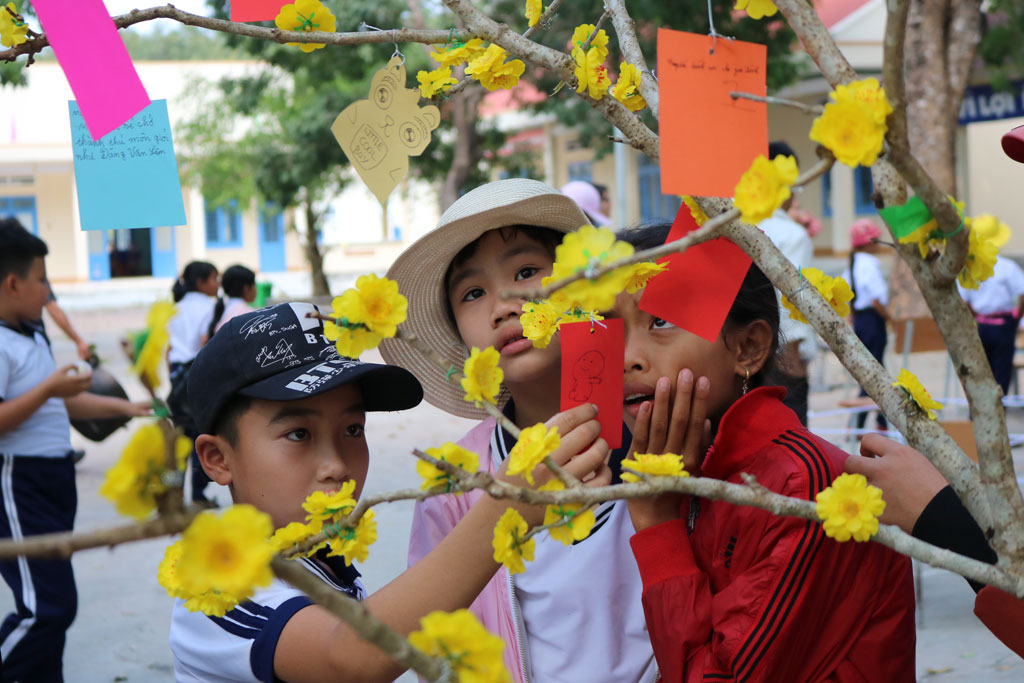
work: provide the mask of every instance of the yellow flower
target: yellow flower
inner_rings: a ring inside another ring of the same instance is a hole
[[[930,420],[935,420],[937,416],[931,411],[940,409],[944,406],[932,398],[930,394],[914,374],[904,368],[900,372],[896,381],[891,385],[903,389],[906,394],[906,400],[915,404],[923,411],[924,411]]]
[[[320,31],[333,33],[336,29],[336,21],[334,15],[318,0],[295,0],[294,4],[285,4],[275,19],[275,24],[280,30],[307,32]],[[325,43],[303,43],[286,43],[290,46],[299,46],[301,50],[308,53],[325,46]]]
[[[519,438],[509,455],[509,461],[507,472],[512,475],[522,474],[530,484],[534,483],[533,470],[551,453],[560,445],[560,437],[557,427],[548,428],[542,423],[538,423],[521,431]]]
[[[979,231],[972,229],[969,234],[969,249],[965,264],[958,276],[958,282],[966,289],[977,289],[980,283],[986,280],[993,275],[999,249],[995,243],[987,238]]]
[[[383,336],[362,327],[340,327],[326,320],[324,331],[325,337],[330,341],[334,341],[339,355],[350,358],[358,359],[363,352],[377,347],[382,340]]]
[[[496,44],[492,44],[486,50],[471,61],[466,69],[466,73],[477,79],[487,90],[508,89],[515,86],[525,69],[525,64],[520,60],[505,61],[507,54],[503,48]]]
[[[542,0],[526,0],[525,9],[525,16],[528,20],[528,26],[531,27],[535,26],[538,22],[543,11]]]
[[[523,327],[524,336],[532,341],[534,346],[538,348],[546,348],[559,328],[559,312],[549,300],[537,302],[527,302],[522,306],[523,314],[520,319]]]
[[[621,476],[622,480],[628,482],[637,482],[642,480],[637,474],[656,476],[689,477],[689,473],[685,471],[681,456],[669,453],[660,455],[652,454],[634,454],[628,459],[622,461],[622,468],[630,472],[623,472]]]
[[[535,546],[534,538],[525,539],[528,529],[528,525],[521,515],[513,508],[508,508],[496,524],[492,545],[494,550],[493,557],[495,561],[504,565],[511,574],[521,573],[525,570],[524,561],[533,561]]]
[[[551,275],[541,280],[543,286],[579,273],[585,273],[604,265],[632,256],[634,250],[632,245],[615,239],[615,234],[611,230],[585,225],[578,230],[567,234],[556,250],[556,258]],[[612,309],[617,294],[625,289],[626,282],[632,271],[631,266],[624,266],[602,276],[595,281],[591,279],[578,280],[563,288],[562,292],[567,300],[586,311],[599,311]]]
[[[500,359],[500,354],[495,348],[489,347],[483,350],[473,347],[469,358],[465,361],[463,373],[464,377],[460,382],[465,394],[464,400],[480,405],[485,401],[496,405],[498,395],[504,375],[502,369],[498,366]]]
[[[981,214],[975,217],[966,219],[966,225],[972,232],[976,232],[982,237],[993,243],[998,248],[1003,248],[1010,238],[1011,234],[1009,226],[994,215],[988,214]]]
[[[767,218],[791,196],[790,185],[798,178],[798,169],[795,159],[791,156],[778,155],[771,162],[764,155],[759,155],[741,178],[735,189],[734,205],[741,210],[743,222],[755,224]]]
[[[633,265],[630,269],[630,273],[625,286],[625,291],[632,294],[637,292],[644,288],[652,278],[668,269],[668,263],[642,262]]]
[[[693,197],[689,195],[682,195],[682,201],[688,208],[693,218],[698,226],[702,226],[709,218]]]
[[[15,18],[12,13],[19,14],[13,2],[9,2],[5,7],[0,4],[0,44],[7,47],[14,47],[27,41],[27,33],[28,27],[26,23]]]
[[[817,504],[816,509],[818,515],[823,521],[823,526],[827,536],[841,542],[847,542],[851,537],[856,541],[861,542],[869,540],[878,530],[878,518],[884,511],[886,504],[882,497],[882,490],[869,484],[863,474],[843,474],[835,479],[831,486],[818,493],[816,497]]]
[[[898,240],[902,244],[917,244],[922,259],[926,259],[931,250],[941,251],[945,244],[945,237],[939,234],[938,223],[937,219],[933,218]],[[965,202],[961,201],[956,201],[954,197],[947,195],[947,197],[957,210],[959,215],[969,229],[972,224],[972,219],[964,216]]]
[[[581,512],[583,505],[579,503],[550,504],[546,508],[543,524],[547,526],[562,522],[559,526],[551,526],[548,530],[551,537],[567,546],[587,538],[596,522],[596,517],[591,507]],[[538,490],[543,491],[560,491],[565,489],[564,483],[557,479],[552,479]]]
[[[307,513],[306,518],[308,522],[333,520],[350,513],[356,504],[353,496],[355,483],[352,479],[342,484],[341,488],[333,492],[315,491],[307,497],[302,506]]]
[[[429,656],[446,660],[454,674],[452,679],[464,683],[509,683],[511,678],[503,663],[504,641],[485,629],[473,614],[467,609],[460,609],[450,613],[438,611],[432,612],[420,620],[421,630],[410,633],[408,639],[411,645]]]
[[[824,113],[813,122],[809,138],[820,143],[832,151],[837,160],[851,167],[855,167],[859,165],[872,166],[882,150],[886,126],[875,122],[875,109],[861,102],[847,98],[840,101],[827,103]]]
[[[408,306],[408,301],[399,291],[397,282],[371,274],[366,274],[357,279],[354,291],[360,302],[362,315],[354,321],[362,323],[373,332],[387,338],[394,337],[397,331],[397,326],[406,320]]]
[[[484,52],[483,40],[479,38],[474,38],[466,43],[452,47],[446,50],[432,52],[431,57],[441,65],[450,67],[459,65],[477,58]]]
[[[192,595],[182,587],[178,566],[184,551],[183,541],[177,541],[166,549],[165,555],[158,568],[158,581],[171,597],[185,600],[184,607],[190,611],[197,612],[202,612],[211,616],[222,617],[228,611],[232,609],[247,596],[230,594],[213,590],[196,595]]]
[[[140,427],[130,439],[117,463],[107,471],[104,482],[98,493],[115,504],[119,513],[141,520],[149,516],[156,508],[156,496],[168,490],[161,477],[167,470],[168,462],[166,441],[159,423],[151,422]],[[179,470],[192,450],[192,440],[179,435],[175,441],[175,462]]]
[[[571,40],[572,46],[572,53],[581,50],[587,39],[593,34],[596,27],[594,24],[582,24],[575,28]],[[609,37],[603,28],[597,32],[589,47],[598,49],[606,56],[608,52]]]
[[[292,522],[287,525],[276,530],[270,540],[271,544],[274,548],[276,553],[280,553],[293,548],[304,541],[311,536],[320,531],[316,530],[308,524],[297,522]],[[311,554],[324,545],[324,543],[309,551]]]
[[[426,453],[436,459],[449,463],[470,473],[476,472],[479,468],[479,457],[476,453],[451,442],[447,442],[440,447],[427,449]],[[436,487],[444,487],[446,492],[450,492],[455,481],[452,476],[432,464],[419,459],[416,466],[417,472],[423,479],[421,490],[429,490]],[[455,495],[461,495],[462,491],[457,490]]]
[[[188,598],[183,605],[186,609],[193,612],[201,612],[210,616],[222,617],[239,603],[250,595],[234,595],[225,592],[209,591],[202,594]]]
[[[768,16],[772,16],[776,14],[777,8],[771,0],[736,0],[735,10],[745,10],[751,18],[756,20]]]
[[[178,572],[178,564],[182,555],[183,547],[182,541],[179,540],[166,548],[164,557],[158,566],[158,582],[172,598],[188,598],[188,594],[182,589]]]
[[[329,544],[331,550],[327,556],[343,556],[347,566],[351,566],[353,561],[364,562],[368,556],[368,547],[377,540],[377,525],[374,510],[368,509],[360,518],[355,527],[342,527],[338,529],[337,536],[330,539]]]
[[[849,302],[853,299],[854,295],[848,283],[841,277],[830,277],[818,268],[809,267],[801,269],[801,273],[808,282],[817,289],[834,310],[841,316],[847,316],[850,312]],[[806,318],[787,297],[783,296],[781,300],[782,305],[789,311],[789,317],[797,322],[808,323]]]
[[[165,361],[166,348],[169,341],[167,329],[168,322],[173,318],[177,311],[173,303],[163,300],[152,305],[147,315],[146,330],[147,337],[135,360],[133,371],[140,377],[144,385],[154,390],[160,386],[160,369]]]
[[[181,588],[192,596],[214,593],[243,597],[251,595],[255,587],[266,586],[271,582],[270,560],[276,552],[268,540],[274,530],[269,516],[250,505],[235,505],[219,515],[206,511],[197,516],[182,536],[182,554],[177,567]]]
[[[452,75],[451,67],[443,66],[431,71],[421,70],[417,72],[417,79],[419,83],[419,87],[422,97],[427,98],[431,98],[440,93],[446,92],[448,90],[458,82]]]
[[[839,85],[831,94],[832,99],[838,102],[849,100],[855,101],[867,106],[873,121],[884,129],[887,117],[893,110],[882,88],[876,78],[868,78],[852,82],[846,85]]]
[[[640,92],[640,86],[642,75],[638,68],[630,63],[624,63],[620,69],[619,77],[614,86],[612,93],[613,97],[623,103],[629,111],[634,112],[641,110],[646,106],[646,102]]]
[[[590,97],[599,101],[607,92],[611,84],[607,68],[604,64],[607,52],[595,47],[591,47],[585,52],[581,49],[574,49],[573,56],[576,62],[575,74],[578,81],[576,91],[580,93],[587,91]]]

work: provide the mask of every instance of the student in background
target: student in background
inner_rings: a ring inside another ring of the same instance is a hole
[[[584,181],[571,181],[562,187],[560,191],[574,201],[584,213],[591,224],[597,227],[609,226],[612,221],[602,210],[602,200],[599,190],[591,183]]]
[[[998,255],[994,268],[993,275],[984,281],[974,290],[957,285],[963,298],[970,308],[978,324],[978,333],[995,379],[1007,395],[1013,368],[1013,360],[1016,348],[1016,335],[1024,304],[1024,270],[1014,260]]]
[[[233,265],[226,269],[221,277],[221,286],[225,296],[218,299],[215,305],[212,320],[207,333],[207,339],[234,317],[252,311],[251,303],[256,299],[257,294],[255,273],[247,267],[240,265]]]

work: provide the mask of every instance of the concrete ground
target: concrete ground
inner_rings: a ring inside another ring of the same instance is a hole
[[[80,598],[79,615],[68,633],[64,671],[69,682],[173,681],[172,659],[167,644],[171,601],[156,582],[156,569],[168,541],[162,539],[79,553],[73,558]],[[1024,662],[991,636],[972,614],[973,593],[964,580],[945,571],[924,567],[921,572],[923,601],[919,607],[917,643],[918,679],[941,681],[1024,681]],[[406,414],[370,415],[367,429],[372,457],[366,492],[418,486],[411,447],[435,445],[461,436],[471,424],[425,404]],[[117,342],[119,335],[143,325],[145,313],[138,291],[117,301],[115,309],[95,307],[105,299],[103,292],[86,291],[77,296],[67,288],[58,288],[58,294],[69,303],[75,325],[87,339],[96,343],[107,367],[119,377],[131,396],[142,400],[146,395],[136,380],[129,376]],[[89,443],[74,435],[76,445],[86,448],[87,456],[78,466],[79,512],[75,528],[85,531],[126,522],[97,492],[107,469],[115,462],[130,433],[122,429],[102,444]],[[412,504],[398,503],[378,507],[379,541],[372,547],[368,561],[360,567],[369,590],[375,590],[404,568]],[[815,375],[818,390],[812,394],[812,411],[828,411],[853,391],[834,357],[819,362]],[[942,387],[944,370],[937,358],[914,359],[910,366],[929,387]],[[58,362],[73,360],[74,349],[59,331],[50,326]],[[846,426],[846,415],[812,418],[811,428],[826,432]],[[1010,411],[1011,431],[1024,432],[1024,411]],[[0,587],[0,614],[11,609],[13,601],[9,590]],[[223,505],[229,502],[225,489],[216,493]],[[829,435],[839,446],[850,447],[836,435]],[[150,298],[155,298],[163,288],[150,287]],[[1024,464],[1018,454],[1018,473],[1024,473]],[[295,284],[296,296],[302,296],[301,284]],[[898,362],[892,358],[888,367],[898,369]]]

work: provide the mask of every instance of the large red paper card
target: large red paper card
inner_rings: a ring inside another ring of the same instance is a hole
[[[289,0],[230,0],[230,17],[232,21],[248,22],[253,21],[273,21],[279,13],[282,5],[289,4]]]
[[[767,104],[746,99],[732,99],[730,91],[766,95],[766,46],[742,41],[719,38],[715,41],[707,35],[680,32],[662,28],[658,30],[657,52],[660,99],[661,182],[663,193],[705,196],[732,196],[737,183],[757,155],[768,153]]]
[[[624,327],[622,319],[607,319],[599,322],[578,322],[562,324],[559,329],[561,349],[561,392],[560,409],[563,411],[585,403],[598,405],[597,419],[601,426],[601,435],[612,449],[621,447],[624,388]]]
[[[640,309],[712,342],[717,338],[752,262],[749,256],[737,245],[725,238],[717,238],[661,259],[659,263],[669,262],[668,270],[651,279],[645,289],[638,304]],[[677,215],[665,243],[678,240],[699,227],[684,203]]]

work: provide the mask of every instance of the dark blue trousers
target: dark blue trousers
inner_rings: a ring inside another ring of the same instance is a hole
[[[1011,315],[999,316],[1003,321],[999,324],[978,323],[978,333],[991,368],[996,381],[1002,387],[1004,394],[1008,394],[1013,367],[1018,319]]]
[[[0,562],[0,573],[14,594],[16,611],[8,615],[0,626],[0,655],[3,659],[1,681],[37,682],[62,682],[62,659],[66,631],[73,621],[77,610],[77,594],[70,560],[42,560],[19,558],[13,561]],[[0,457],[0,492],[3,504],[0,508],[0,538],[19,540],[27,535],[72,531],[77,505],[77,495],[74,465],[71,455],[60,458],[43,458],[5,454]]]
[[[884,365],[883,360],[885,350],[887,343],[887,331],[884,318],[872,308],[861,310],[855,310],[853,316],[855,333],[876,360]],[[867,411],[857,414],[856,424],[858,429],[863,428],[867,418]],[[887,429],[887,421],[880,411],[877,416],[877,424],[879,429]],[[867,396],[867,392],[862,388],[858,396]]]

